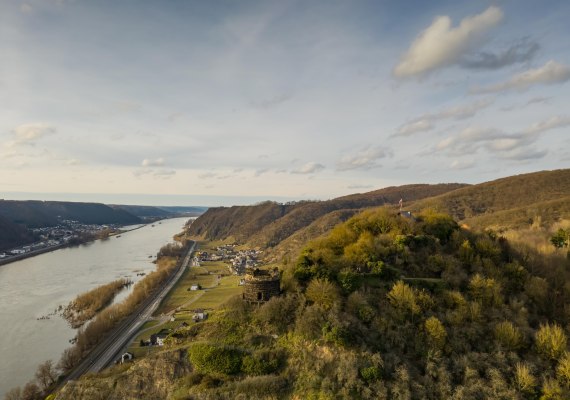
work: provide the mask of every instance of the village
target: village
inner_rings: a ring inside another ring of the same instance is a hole
[[[0,260],[8,260],[13,257],[20,258],[24,255],[30,255],[37,252],[44,252],[68,245],[79,244],[97,238],[106,237],[110,234],[119,232],[121,226],[113,224],[109,225],[89,224],[83,224],[74,220],[61,220],[57,226],[36,228],[31,230],[37,241],[33,243],[8,250],[0,253]]]
[[[247,275],[262,268],[262,251],[253,249],[246,249],[236,244],[219,244],[204,243],[202,248],[195,253],[191,261],[188,273],[184,275],[179,284],[162,304],[160,309],[161,313],[153,321],[149,321],[131,343],[128,349],[117,359],[115,363],[124,363],[149,352],[153,348],[159,348],[165,345],[167,338],[176,336],[176,332],[195,323],[199,323],[208,319],[209,315],[222,304],[233,296],[238,295],[248,301],[243,293],[247,293]],[[263,301],[269,298],[263,290]],[[256,290],[254,302],[257,302],[258,295]],[[279,292],[279,283],[277,280],[277,292]]]

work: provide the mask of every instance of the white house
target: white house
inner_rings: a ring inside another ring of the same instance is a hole
[[[134,359],[134,355],[132,353],[128,352],[122,354],[120,364],[124,363],[128,361],[132,361]]]
[[[201,286],[198,284],[193,284],[190,288],[191,291],[194,291],[201,290]]]
[[[192,318],[193,321],[196,322],[202,321],[207,319],[208,317],[208,315],[204,310],[200,309],[198,310],[196,310],[196,311]]]

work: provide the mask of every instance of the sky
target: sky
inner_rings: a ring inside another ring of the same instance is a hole
[[[0,0],[0,198],[47,199],[116,203],[208,206],[252,203],[263,200],[324,199],[396,185],[450,182],[477,183],[522,173],[570,166],[570,23],[570,2],[521,0],[425,1],[335,1],[47,0]]]

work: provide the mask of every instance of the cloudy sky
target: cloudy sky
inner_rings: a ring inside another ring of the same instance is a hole
[[[259,199],[326,198],[405,183],[481,182],[508,175],[570,166],[570,23],[570,1],[487,1],[271,1],[0,0],[0,198],[62,198],[115,202],[212,205],[251,202]]]

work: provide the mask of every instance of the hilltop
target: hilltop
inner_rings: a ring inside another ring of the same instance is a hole
[[[538,220],[543,224],[549,224],[570,216],[570,169],[544,171],[508,177],[466,187],[417,202],[411,208],[417,211],[426,208],[433,208],[450,214],[459,221],[482,228],[490,226],[497,228],[521,227],[531,225]]]
[[[325,201],[305,201],[282,204],[273,202],[265,202],[251,206],[218,207],[210,208],[190,226],[190,234],[211,240],[230,239],[240,242],[247,242],[262,247],[274,247],[297,232],[307,227],[326,215],[341,210],[354,210],[390,204],[397,204],[401,198],[411,201],[441,194],[467,186],[464,184],[453,183],[432,185],[424,184],[407,185],[395,187],[390,187],[365,193],[351,195]]]
[[[404,199],[406,209],[415,212],[427,209],[433,209],[450,214],[461,223],[478,228],[492,228],[499,231],[514,228],[518,229],[533,226],[548,227],[559,220],[570,219],[570,169],[551,171],[544,171],[508,177],[475,185],[457,184],[441,184],[435,185],[419,184],[390,187],[365,193],[360,193],[325,201],[309,201],[283,204],[267,202],[251,206],[219,207],[210,209],[195,221],[190,230],[190,234],[204,239],[234,241],[264,248],[278,260],[287,255],[295,254],[302,244],[327,232],[336,224],[342,222],[363,209],[381,206],[397,206],[400,199]]]

